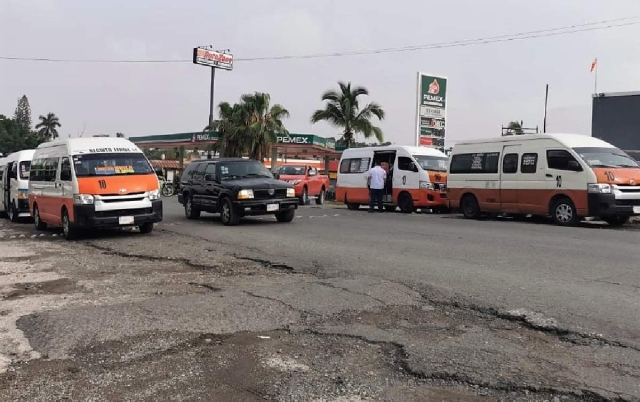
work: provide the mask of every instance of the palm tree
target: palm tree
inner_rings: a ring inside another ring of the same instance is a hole
[[[522,122],[512,121],[508,124],[507,129],[507,135],[523,135],[524,131],[522,126]]]
[[[353,144],[355,134],[362,133],[366,140],[374,136],[378,142],[383,142],[383,133],[381,129],[371,123],[371,119],[375,116],[380,120],[384,119],[385,113],[379,104],[373,102],[366,105],[361,109],[359,104],[358,97],[370,94],[365,87],[358,87],[352,88],[350,83],[338,82],[341,91],[329,90],[323,94],[322,100],[327,102],[324,109],[317,110],[311,117],[311,123],[314,124],[321,121],[325,121],[336,127],[340,127],[343,131],[341,139],[348,149]]]
[[[58,138],[58,134],[57,127],[61,127],[58,117],[53,113],[49,113],[45,116],[39,115],[40,122],[36,125],[36,129],[38,129],[38,135],[42,141],[49,141]]]
[[[270,94],[257,92],[253,94],[246,94],[242,96],[242,108],[245,112],[241,117],[246,118],[246,129],[249,136],[249,145],[248,149],[249,157],[262,161],[268,156],[269,145],[277,142],[278,135],[283,135],[288,136],[288,132],[284,125],[283,120],[289,116],[289,112],[281,105],[277,104],[270,106]]]
[[[218,140],[215,146],[215,150],[219,152],[221,156],[230,157],[241,157],[247,148],[246,130],[244,130],[246,112],[240,104],[231,105],[227,102],[222,102],[218,105],[219,113],[219,119],[214,121],[203,130],[206,132],[218,132]]]

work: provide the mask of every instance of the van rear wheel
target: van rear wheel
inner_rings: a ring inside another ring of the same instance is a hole
[[[468,219],[479,219],[481,216],[481,212],[476,197],[472,195],[465,195],[461,202],[461,207],[464,217]]]

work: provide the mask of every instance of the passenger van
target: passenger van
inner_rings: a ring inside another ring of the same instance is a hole
[[[23,150],[11,154],[2,160],[0,168],[2,179],[0,182],[0,212],[8,217],[12,222],[16,222],[21,218],[30,218],[28,199],[28,187],[30,168],[34,150]]]
[[[98,228],[138,227],[141,233],[151,233],[155,224],[162,220],[163,211],[157,175],[142,151],[132,143],[124,138],[94,137],[61,140],[42,144],[36,149],[31,166],[31,173],[29,185],[29,203],[36,229],[43,230],[49,225],[62,228],[65,238],[70,239],[76,237],[81,229]]]
[[[423,147],[395,146],[351,148],[344,151],[341,157],[336,186],[336,200],[345,203],[349,209],[356,210],[362,205],[369,205],[369,191],[367,185],[367,172],[377,163],[387,162],[390,167],[383,199],[385,207],[388,211],[393,211],[398,207],[405,213],[411,213],[418,208],[426,208],[440,210],[447,207],[446,191],[447,169],[449,158],[443,153],[435,149]]]
[[[631,216],[640,215],[640,169],[639,164],[621,150],[606,142],[589,136],[572,134],[536,134],[530,135],[511,136],[484,140],[458,142],[453,149],[447,182],[450,208],[460,208],[466,218],[478,218],[484,213],[505,213],[517,216],[530,215],[551,216],[555,223],[561,225],[574,225],[586,217],[598,217],[611,225],[624,225]]]

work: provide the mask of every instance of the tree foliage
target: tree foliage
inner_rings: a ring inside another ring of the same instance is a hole
[[[58,118],[54,113],[49,113],[45,116],[39,115],[40,124],[39,122],[35,128],[39,130],[37,133],[40,140],[44,142],[50,141],[59,138],[57,128],[62,126],[61,125]]]
[[[21,135],[26,136],[31,133],[32,120],[31,119],[31,110],[30,106],[29,101],[26,95],[23,95],[18,101],[16,109],[14,113],[14,119],[18,126],[19,131]]]
[[[28,149],[33,149],[43,142],[47,141],[50,138],[42,138],[38,132],[32,130],[31,113],[28,97],[24,96],[19,99],[12,119],[0,113],[0,153],[5,156],[18,151]],[[58,123],[52,126],[57,136],[55,128],[61,126],[54,114],[49,114],[54,116],[56,120],[51,120],[51,122],[55,121]]]
[[[361,109],[359,99],[360,97],[369,95],[368,89],[361,87],[356,87],[352,88],[351,83],[347,83],[339,82],[339,91],[329,90],[323,94],[322,100],[326,102],[324,109],[317,110],[311,117],[311,123],[316,123],[321,121],[325,121],[334,126],[342,129],[342,135],[341,139],[345,144],[347,148],[351,147],[354,142],[354,138],[356,134],[362,134],[366,140],[373,137],[380,143],[383,141],[383,131],[378,127],[373,125],[371,121],[374,117],[381,121],[385,118],[385,113],[381,106],[374,102],[364,105]]]
[[[256,92],[257,93],[243,95],[240,102],[232,105],[227,102],[223,102],[218,105],[219,119],[214,121],[203,130],[217,132],[219,137],[215,148],[221,156],[230,157],[239,157],[247,154],[252,158],[262,161],[266,158],[270,144],[277,142],[278,135],[288,135],[283,120],[289,116],[289,112],[279,104],[271,105],[269,94]]]

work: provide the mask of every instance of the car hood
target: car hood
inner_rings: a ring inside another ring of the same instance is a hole
[[[306,176],[302,175],[280,175],[280,180],[283,181],[304,180]]]
[[[596,175],[598,183],[602,183],[622,185],[640,185],[640,168],[593,168],[593,170]]]
[[[292,185],[283,181],[274,179],[264,178],[247,178],[245,179],[229,180],[223,181],[223,184],[227,186],[232,187],[239,189],[277,189],[292,188]]]

